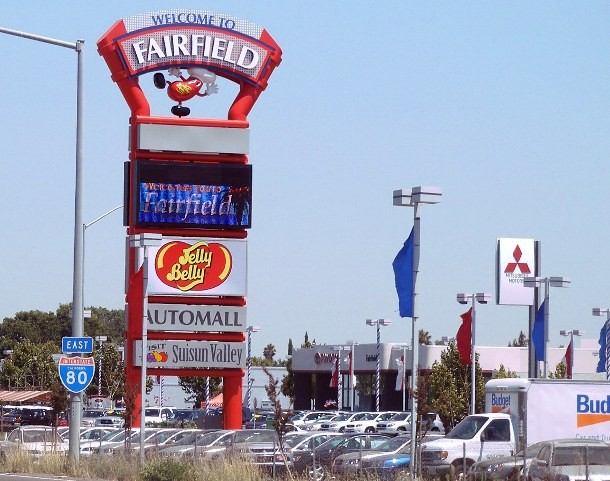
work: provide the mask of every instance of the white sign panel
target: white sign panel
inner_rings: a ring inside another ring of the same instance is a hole
[[[174,304],[156,304],[148,303],[148,331],[196,332],[246,332],[246,306],[238,306],[196,305]]]
[[[535,241],[531,239],[520,239],[504,238],[497,241],[497,304],[510,305],[532,305],[534,302],[534,293],[535,289],[530,287],[524,287],[523,278],[535,276],[536,269],[535,248]]]
[[[207,296],[246,296],[247,278],[247,242],[243,239],[187,238],[163,238],[163,245],[149,249],[149,268],[148,295]]]
[[[246,350],[244,342],[201,341],[150,341],[147,345],[146,367],[151,368],[163,367],[168,368],[246,368]],[[135,341],[134,346],[134,366],[141,366],[142,358],[142,341]]]

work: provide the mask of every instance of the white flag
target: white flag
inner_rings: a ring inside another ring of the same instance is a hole
[[[395,389],[396,391],[400,391],[403,390],[404,386],[403,387],[404,371],[405,365],[402,355],[401,358],[397,359],[396,362],[398,367],[398,371],[396,380]]]

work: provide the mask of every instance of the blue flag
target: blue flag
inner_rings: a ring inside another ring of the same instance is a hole
[[[545,299],[538,309],[536,313],[534,325],[532,332],[532,341],[535,349],[536,361],[545,361],[544,351],[545,337],[545,327],[544,322],[546,306],[546,301]]]
[[[401,249],[396,256],[392,264],[395,276],[395,283],[399,301],[399,313],[401,317],[413,317],[413,296],[414,292],[413,287],[414,247],[414,233],[412,229],[408,238]]]
[[[606,325],[605,321],[600,331],[600,337],[598,342],[600,346],[599,355],[599,361],[597,367],[596,372],[606,372],[606,352],[607,346]]]

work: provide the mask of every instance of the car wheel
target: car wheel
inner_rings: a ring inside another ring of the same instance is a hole
[[[373,433],[375,432],[375,428],[373,427],[367,427],[365,430],[366,433]]]
[[[311,481],[322,481],[326,475],[324,466],[320,465],[316,465],[315,467],[313,466],[308,466],[307,470],[306,471],[307,479]]]
[[[340,433],[344,433],[345,431],[345,427],[341,427],[339,430]]]
[[[451,475],[450,479],[453,480],[465,480],[464,465],[463,461],[458,463],[454,463],[452,466],[451,471]],[[466,469],[467,471],[471,463],[467,463],[466,465]]]

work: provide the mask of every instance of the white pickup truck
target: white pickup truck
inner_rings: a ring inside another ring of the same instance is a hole
[[[513,455],[516,451],[516,440],[510,415],[501,413],[484,413],[467,416],[443,438],[423,443],[421,447],[421,471],[424,476],[435,477],[443,477],[449,473],[456,477],[465,472],[473,463],[494,458]]]

